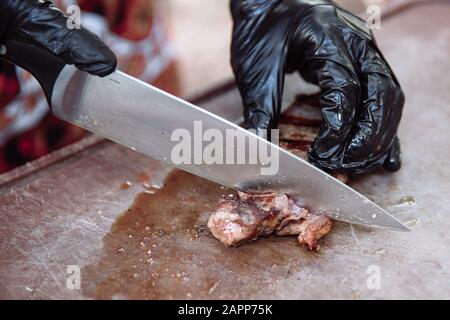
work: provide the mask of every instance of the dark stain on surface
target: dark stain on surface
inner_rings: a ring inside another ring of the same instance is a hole
[[[82,272],[82,285],[83,293],[90,297],[102,299],[117,298],[150,299],[218,298],[243,298],[287,276],[300,267],[300,262],[312,258],[317,259],[318,254],[307,253],[297,245],[295,238],[282,238],[270,237],[236,248],[226,248],[212,236],[206,226],[210,213],[214,210],[221,199],[235,193],[229,189],[176,169],[167,177],[164,185],[153,194],[143,193],[137,196],[132,206],[119,217],[105,237],[102,258],[95,264],[84,268]]]

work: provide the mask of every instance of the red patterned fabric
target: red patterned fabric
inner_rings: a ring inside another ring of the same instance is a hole
[[[159,86],[163,89],[177,94],[178,84],[176,77],[176,70],[168,43],[161,20],[161,14],[156,10],[157,0],[55,0],[55,4],[64,11],[66,5],[76,3],[82,10],[82,15],[87,12],[91,13],[87,24],[83,23],[89,29],[91,25],[94,29],[104,30],[100,36],[115,52],[118,58],[120,69],[136,77]],[[44,105],[45,101],[42,92],[30,75],[22,70],[0,61],[0,173],[10,170],[82,138],[86,134],[83,130],[59,120],[50,114]],[[106,30],[101,29],[102,25],[106,25]],[[20,133],[14,135],[15,130]],[[30,126],[34,119],[35,123]]]

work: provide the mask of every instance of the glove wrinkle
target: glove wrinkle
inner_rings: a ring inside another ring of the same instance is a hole
[[[392,171],[400,169],[400,145],[396,137],[404,103],[404,95],[393,72],[378,47],[371,31],[362,19],[338,7],[332,1],[320,0],[231,0],[230,5],[234,23],[231,50],[231,61],[237,84],[243,100],[245,123],[249,128],[275,127],[280,113],[285,73],[298,72],[307,81],[319,85],[322,91],[320,100],[323,122],[318,136],[315,140],[308,155],[310,162],[327,171],[338,171],[353,175],[366,173],[380,167]]]

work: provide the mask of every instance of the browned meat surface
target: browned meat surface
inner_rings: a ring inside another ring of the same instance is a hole
[[[208,222],[208,227],[214,236],[227,246],[236,246],[243,242],[255,240],[259,237],[268,235],[273,233],[280,236],[297,235],[299,243],[311,250],[319,250],[318,240],[331,231],[332,221],[329,217],[311,214],[307,209],[301,207],[294,201],[284,194],[251,195],[238,192],[238,198],[224,200],[219,204],[219,208],[211,216]],[[280,132],[280,146],[286,150],[307,161],[307,151],[319,132],[321,117],[317,95],[311,96],[302,96],[298,96],[294,102],[281,117],[279,128]],[[341,174],[333,174],[336,178],[345,183],[348,181],[348,177]]]
[[[271,234],[279,226],[281,221],[290,215],[290,202],[287,196],[283,194],[249,195],[250,194],[238,193],[238,199],[228,199],[221,202],[218,209],[210,218],[208,222],[208,226],[213,235],[217,238],[224,244],[228,246],[233,246],[237,245],[243,241],[248,241],[255,240],[257,237]]]
[[[313,251],[317,251],[321,248],[317,241],[320,239],[331,231],[332,223],[332,219],[326,216],[322,215],[315,215],[310,213],[306,211],[307,213],[305,216],[298,220],[294,220],[288,223],[285,227],[280,229],[276,234],[280,236],[293,235],[298,235],[298,240],[300,245],[306,246],[309,250]]]
[[[305,245],[310,250],[319,250],[318,240],[328,233],[331,230],[332,220],[325,216],[319,216],[309,213],[308,210],[297,205],[294,201],[283,194],[274,193],[262,195],[251,195],[243,193],[238,193],[238,199],[228,199],[221,202],[217,211],[212,214],[208,222],[208,227],[214,236],[227,246],[236,246],[243,242],[254,240],[261,236],[265,236],[274,233],[281,236],[294,235],[298,235],[298,240],[301,245]]]

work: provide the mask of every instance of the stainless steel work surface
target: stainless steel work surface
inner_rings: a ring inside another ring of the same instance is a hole
[[[381,172],[354,181],[352,185],[408,225],[413,231],[406,233],[355,227],[342,223],[336,223],[331,233],[324,239],[320,253],[308,252],[297,244],[295,238],[268,237],[238,248],[225,248],[205,230],[204,225],[216,198],[229,191],[181,172],[170,172],[170,168],[116,144],[91,137],[79,143],[6,175],[0,177],[0,298],[54,299],[63,298],[266,298],[290,299],[315,298],[450,298],[450,166],[446,164],[450,158],[450,93],[449,62],[450,42],[450,5],[441,4],[420,4],[399,12],[382,21],[382,29],[377,32],[378,41],[404,88],[407,98],[400,134],[404,161],[402,170],[395,174]],[[237,91],[224,89],[203,99],[201,104],[211,106],[223,114],[241,104]],[[287,97],[297,93],[297,80],[290,78]],[[75,280],[79,269],[82,284],[78,290]]]

